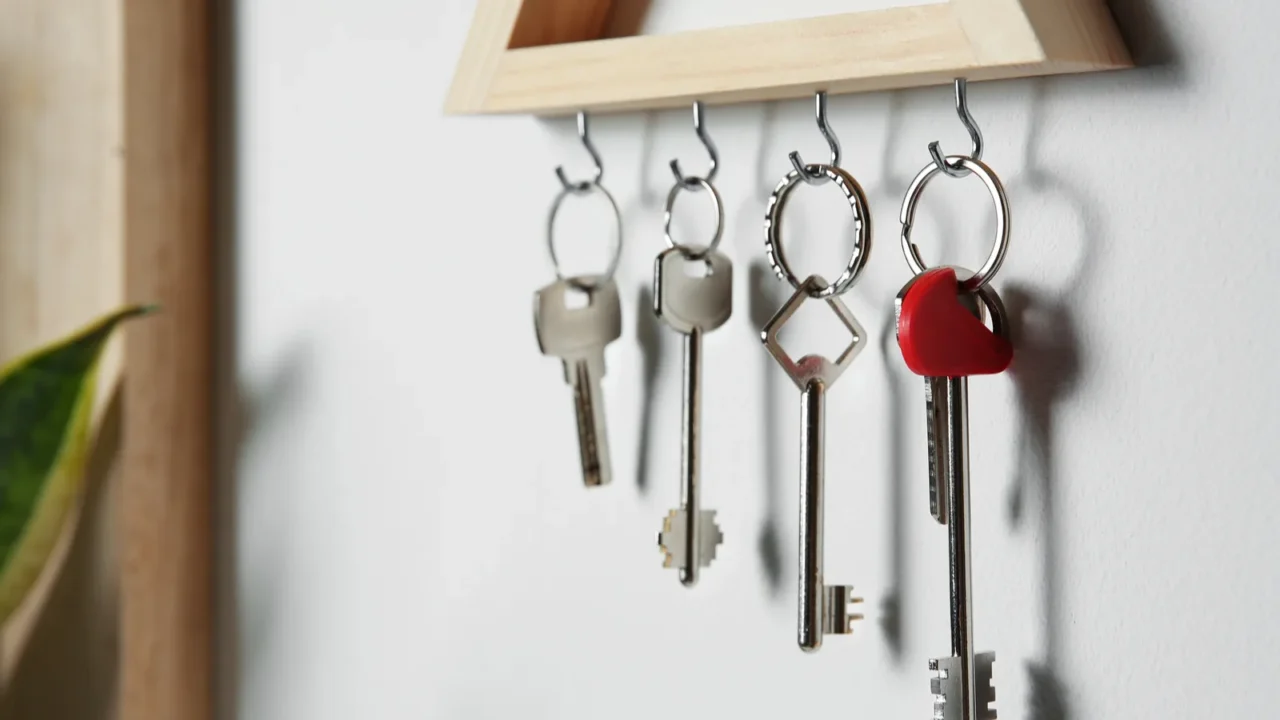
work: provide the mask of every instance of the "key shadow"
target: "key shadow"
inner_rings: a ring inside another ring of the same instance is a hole
[[[901,376],[897,371],[896,313],[891,309],[879,340],[885,365],[890,440],[889,493],[891,509],[889,549],[890,583],[882,603],[880,623],[894,661],[901,661],[904,646],[903,601],[909,576],[909,555],[906,549],[909,519],[906,497],[908,460],[906,438],[908,434],[903,409],[908,399]]]
[[[758,350],[762,403],[759,442],[763,472],[762,520],[756,543],[756,548],[768,596],[776,602],[783,600],[783,582],[787,572],[787,547],[782,530],[782,479],[786,474],[779,448],[784,441],[781,437],[779,392],[784,375],[762,345]],[[762,105],[759,141],[753,169],[754,181],[751,196],[740,206],[734,226],[740,236],[740,247],[758,247],[748,267],[748,318],[755,337],[787,299],[786,287],[774,275],[763,255],[763,226],[764,210],[777,178],[770,178],[769,160],[777,110],[775,102]]]
[[[1054,452],[1054,409],[1072,390],[1081,368],[1075,322],[1070,310],[1071,301],[1036,293],[1026,286],[1010,285],[1005,292],[1005,301],[1016,343],[1015,363],[1010,371],[1021,413],[1014,480],[1009,492],[1008,517],[1011,526],[1018,527],[1027,520],[1028,496],[1036,495],[1042,534],[1041,570],[1043,575],[1041,606],[1045,624],[1043,655],[1041,661],[1027,663],[1030,684],[1029,717],[1039,720],[1064,720],[1068,718],[1062,684],[1057,670],[1061,616],[1058,598],[1062,584],[1059,575],[1061,530],[1055,500],[1057,489]]]
[[[1056,284],[1064,290],[1056,294],[1028,284],[1012,282],[1003,291],[1016,356],[1009,372],[1020,414],[1013,478],[1007,496],[1007,521],[1013,530],[1026,525],[1033,510],[1041,527],[1041,608],[1044,636],[1042,658],[1026,663],[1029,682],[1028,717],[1038,720],[1068,720],[1067,689],[1058,669],[1063,618],[1060,603],[1060,553],[1063,530],[1055,501],[1058,488],[1054,441],[1054,423],[1058,406],[1073,393],[1084,364],[1079,343],[1079,326],[1073,311],[1085,293],[1105,229],[1095,201],[1085,190],[1039,162],[1037,149],[1045,124],[1045,96],[1051,81],[1043,79],[1034,81],[1024,153],[1024,172],[1010,184],[1011,203],[1016,207],[1034,197],[1042,209],[1062,212],[1076,222],[1077,239],[1075,267],[1068,267]],[[1069,241],[1061,247],[1069,252],[1073,248]]]
[[[635,330],[641,354],[642,389],[641,412],[638,430],[636,472],[636,485],[642,496],[647,493],[652,484],[652,443],[653,413],[664,345],[664,332],[653,310],[654,300],[652,287],[646,283],[639,287],[636,303]]]
[[[641,495],[646,495],[652,486],[652,465],[654,426],[654,407],[663,363],[664,331],[653,310],[652,284],[644,282],[638,289],[635,313],[635,331],[641,355],[641,396],[640,417],[637,429],[637,452],[635,484]],[[623,217],[645,216],[661,208],[662,196],[654,184],[650,168],[654,149],[653,141],[659,115],[654,111],[644,113],[640,134],[641,140],[638,185],[639,191],[635,200],[624,209]]]
[[[781,512],[782,502],[782,479],[785,474],[780,451],[781,429],[778,419],[782,410],[779,400],[780,384],[784,376],[770,354],[761,348],[759,354],[762,394],[760,439],[761,463],[764,473],[763,519],[757,542],[757,549],[767,588],[771,597],[780,599],[786,568]],[[758,259],[750,264],[748,276],[750,289],[749,308],[752,328],[762,329],[786,300],[783,284],[777,280],[765,259]]]

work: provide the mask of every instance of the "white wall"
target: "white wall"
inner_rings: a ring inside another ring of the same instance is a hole
[[[794,646],[797,395],[757,342],[760,320],[780,302],[778,284],[751,269],[763,261],[762,206],[793,148],[821,158],[808,101],[711,109],[708,123],[724,159],[718,183],[730,210],[725,248],[738,267],[735,316],[706,341],[705,505],[718,510],[727,540],[699,588],[688,592],[661,566],[653,535],[677,496],[679,343],[638,305],[658,250],[668,157],[703,166],[685,111],[597,118],[593,130],[626,218],[627,244],[618,277],[626,318],[623,338],[609,349],[606,392],[616,483],[588,493],[578,481],[569,398],[557,361],[538,355],[530,315],[531,292],[552,278],[541,233],[559,162],[585,173],[570,121],[441,117],[441,107],[475,2],[276,0],[239,4],[234,291],[241,439],[236,452],[232,607],[228,608],[227,716],[250,720],[793,717],[820,710],[846,717],[928,718],[928,657],[947,651],[946,536],[927,516],[922,389],[892,348],[866,352],[833,390],[828,417],[827,579],[859,587],[869,616],[857,634],[805,656]],[[977,643],[995,652],[1000,717],[1063,720],[1266,716],[1280,665],[1280,554],[1277,550],[1275,307],[1280,269],[1280,134],[1273,2],[1116,0],[1115,8],[1147,68],[1121,74],[973,85],[970,99],[1014,204],[1015,240],[996,285],[1022,318],[1016,373],[972,383]],[[847,301],[879,342],[907,269],[895,240],[899,198],[936,137],[955,152],[966,146],[945,88],[833,99],[831,119],[845,146],[845,164],[869,189],[878,230],[869,268]],[[930,188],[918,237],[934,258],[974,266],[987,250],[990,211],[979,183],[937,180]],[[834,190],[802,188],[788,225],[799,265],[829,274],[842,262],[844,217]],[[771,15],[772,2],[658,3],[653,31],[712,24],[737,4]],[[599,258],[600,218],[574,205],[566,217],[563,252],[580,268]],[[704,232],[702,198],[681,201],[682,232]],[[760,549],[767,528],[775,528],[781,575],[772,579]],[[886,610],[895,596],[901,605],[896,642]]]

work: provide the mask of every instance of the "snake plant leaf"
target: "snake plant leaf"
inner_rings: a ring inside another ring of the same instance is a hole
[[[90,422],[93,412],[98,368],[103,349],[118,324],[153,311],[151,306],[130,306],[105,316],[69,337],[18,359],[0,371],[0,627],[8,619],[36,582],[55,545],[81,489],[90,442]]]

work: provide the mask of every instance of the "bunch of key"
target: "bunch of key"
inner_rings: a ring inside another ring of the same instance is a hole
[[[1005,310],[997,293],[986,283],[975,290],[965,289],[954,268],[942,267],[926,270],[913,278],[899,293],[896,303],[898,341],[908,368],[925,379],[927,425],[930,511],[937,522],[948,527],[950,574],[951,656],[930,660],[931,690],[935,699],[935,717],[939,720],[990,720],[996,717],[992,676],[993,652],[975,654],[973,648],[968,441],[968,376],[1000,373],[1009,367],[1013,356]],[[985,324],[989,312],[992,328]],[[973,273],[962,270],[968,280]]]
[[[611,278],[599,276],[560,278],[535,293],[535,327],[539,348],[543,354],[560,358],[563,362],[565,381],[572,386],[574,412],[577,424],[583,482],[589,487],[605,485],[611,481],[611,467],[604,412],[601,382],[605,372],[604,348],[621,335],[621,310],[617,287]],[[568,304],[570,293],[585,294],[585,304],[573,307]]]
[[[665,323],[683,336],[683,376],[682,447],[680,507],[670,511],[663,521],[657,542],[664,555],[664,567],[677,567],[681,584],[690,587],[697,583],[701,569],[710,564],[723,537],[715,521],[715,511],[700,508],[701,460],[700,452],[702,335],[723,325],[732,313],[732,266],[728,257],[712,248],[698,253],[676,245],[656,257],[654,275],[654,311]],[[690,263],[702,263],[701,273],[691,274],[685,266]]]

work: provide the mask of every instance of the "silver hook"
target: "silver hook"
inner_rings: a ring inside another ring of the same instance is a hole
[[[704,113],[704,107],[702,101],[695,101],[693,105],[693,123],[696,134],[709,155],[709,168],[705,177],[701,178],[684,176],[677,159],[672,159],[669,164],[677,183],[688,186],[698,183],[699,178],[708,182],[713,180],[718,169],[718,152],[706,131],[703,119]]]
[[[815,95],[815,108],[817,125],[830,149],[830,160],[828,164],[831,167],[839,167],[841,159],[841,147],[838,139],[830,127],[827,118],[827,96],[826,91],[817,91]],[[827,175],[820,171],[809,172],[798,151],[792,151],[788,156],[793,167],[809,184],[818,185],[828,180]]]
[[[562,166],[557,166],[555,172],[564,189],[571,192],[580,193],[589,191],[592,185],[599,185],[603,175],[603,167],[601,157],[592,142],[589,135],[588,117],[586,111],[578,111],[577,116],[577,124],[578,134],[584,147],[590,155],[594,163],[595,169],[594,176],[592,180],[573,183],[569,181]]]
[[[983,135],[969,111],[967,99],[967,78],[957,78],[954,82],[956,111],[970,136],[972,145],[971,152],[968,157],[974,160],[981,160],[983,149]],[[969,175],[970,171],[966,169],[958,162],[954,164],[947,162],[946,157],[941,150],[939,141],[935,141],[929,144],[929,152],[936,166],[949,176],[959,178]]]

